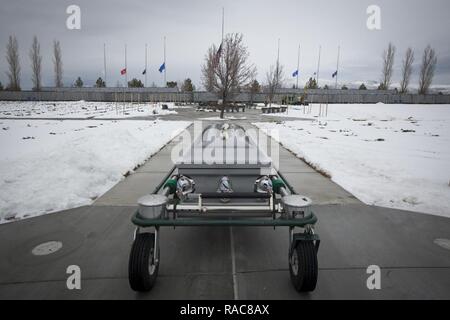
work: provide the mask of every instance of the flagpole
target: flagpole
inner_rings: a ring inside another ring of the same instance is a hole
[[[126,78],[125,76],[126,80],[125,87],[129,86],[128,85],[128,77],[127,62],[127,46],[125,43],[125,74]]]
[[[276,70],[276,79],[280,80],[279,79],[278,77],[279,75],[279,60],[280,44],[280,38],[278,38],[278,42],[277,55]]]
[[[298,50],[298,54],[297,69],[296,89],[298,89],[299,72],[299,68],[300,54],[300,45],[299,43]]]
[[[317,86],[319,89],[319,76],[320,66],[321,50],[321,44],[319,47],[318,65],[317,68],[317,72],[316,76],[317,80],[316,83],[317,81]]]
[[[104,79],[105,85],[106,87],[107,80],[106,65],[106,45],[105,42],[103,47],[104,51]]]
[[[167,68],[166,61],[166,38],[164,35],[164,88],[167,84],[166,79],[166,72]]]
[[[276,69],[276,74],[278,78],[279,66],[279,61],[280,45],[280,38],[278,38],[277,56]]]
[[[222,9],[222,39],[221,43],[223,43],[224,35],[224,6]]]
[[[335,89],[337,89],[337,85],[339,72],[338,71],[339,67],[340,51],[340,46],[338,46],[338,53],[337,60],[336,75],[335,85]]]
[[[147,42],[145,45],[145,70],[144,68],[145,72],[145,75],[144,86],[147,87]]]
[[[280,45],[280,38],[278,38],[278,42],[277,53],[277,67],[278,69],[279,59]]]

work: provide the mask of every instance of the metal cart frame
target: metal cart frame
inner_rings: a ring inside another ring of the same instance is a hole
[[[291,281],[296,289],[301,292],[313,291],[316,286],[318,274],[318,267],[317,254],[321,238],[314,232],[314,226],[318,219],[310,209],[307,215],[293,217],[287,215],[282,204],[282,198],[291,195],[298,195],[294,189],[280,172],[267,176],[273,184],[273,191],[269,193],[247,192],[232,192],[228,193],[208,192],[201,192],[193,195],[193,199],[184,204],[177,195],[176,182],[181,177],[180,170],[180,165],[175,165],[172,169],[156,188],[153,193],[167,197],[168,201],[161,216],[154,218],[143,217],[138,210],[132,215],[131,221],[136,226],[129,262],[129,280],[131,288],[136,291],[150,291],[156,280],[160,263],[159,233],[161,227],[190,227],[194,226],[211,227],[226,226],[289,227],[289,254],[288,258]],[[242,205],[238,203],[216,203],[205,205],[205,201],[217,201],[238,201],[242,198],[252,202],[256,205]],[[301,232],[296,232],[295,228],[302,228]]]

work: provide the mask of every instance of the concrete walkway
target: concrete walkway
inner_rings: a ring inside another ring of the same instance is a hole
[[[287,258],[288,237],[286,228],[230,227],[161,229],[161,261],[158,281],[153,290],[145,294],[134,293],[129,287],[127,269],[134,228],[130,221],[138,197],[153,191],[171,167],[170,152],[174,144],[170,143],[140,168],[101,197],[92,205],[7,224],[0,226],[0,299],[253,299],[450,299],[450,251],[433,243],[436,238],[450,238],[450,219],[428,215],[364,205],[349,193],[308,166],[281,146],[280,170],[297,191],[312,198],[315,204],[314,210],[320,220],[316,229],[322,240],[319,255],[319,278],[316,291],[309,294],[298,294],[290,283]],[[66,286],[66,268],[70,265],[79,265],[82,273],[82,290],[68,290]],[[367,277],[366,268],[374,263],[382,268],[381,290],[368,290],[366,286]],[[63,246],[58,252],[44,256],[35,256],[31,252],[34,247],[46,241],[61,241]],[[248,121],[238,121],[248,127]],[[232,265],[236,266],[234,275]]]

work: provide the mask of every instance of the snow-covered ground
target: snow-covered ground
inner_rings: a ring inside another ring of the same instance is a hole
[[[149,116],[158,116],[177,113],[174,109],[179,108],[173,103],[127,103],[120,102],[116,103],[112,102],[91,102],[80,100],[82,101],[38,101],[34,102],[30,101],[0,101],[0,117],[13,118],[83,118],[87,119],[92,118],[120,118]],[[168,109],[162,110],[162,104],[168,105]]]
[[[123,178],[125,174],[141,164],[190,124],[187,122],[179,121],[99,120],[0,120],[0,223],[89,204],[108,190]]]
[[[224,116],[224,118],[220,118],[220,116],[216,116],[218,117],[211,117],[199,118],[199,120],[216,121],[236,120],[243,120],[247,119],[246,117],[242,117],[228,116]]]
[[[288,117],[308,117],[313,120],[296,120],[279,123],[255,123],[264,130],[278,129],[280,143],[295,153],[309,163],[330,175],[333,180],[365,203],[375,205],[428,213],[450,217],[450,105],[391,105],[377,104],[367,105],[353,104],[333,105],[329,104],[327,117],[319,117],[319,105],[313,105],[310,112],[303,113],[303,107],[289,108]]]
[[[307,106],[303,106],[289,105],[286,110],[285,112],[276,113],[262,114],[262,116],[267,117],[265,116],[278,117],[276,116],[283,117],[302,118],[307,119],[313,119],[317,117],[317,115],[311,111],[311,113],[308,113],[310,109],[309,110]],[[282,105],[276,104],[272,104],[272,107],[281,107]],[[256,109],[262,109],[263,107],[257,105]],[[316,109],[312,107],[316,105],[312,105],[311,110]]]

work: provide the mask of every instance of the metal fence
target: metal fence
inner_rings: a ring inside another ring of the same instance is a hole
[[[175,88],[57,88],[44,88],[41,92],[27,91],[14,92],[12,91],[0,91],[0,100],[37,101],[75,101],[84,100],[89,101],[124,102],[153,102],[157,101],[174,102],[193,102],[204,103],[218,101],[217,94],[201,91],[197,91],[188,93],[180,92]],[[275,95],[274,101],[281,102],[282,100],[299,101],[300,97],[303,95],[307,102],[316,103],[376,103],[380,102],[388,104],[393,103],[418,104],[450,104],[450,95],[436,94],[423,95],[413,94],[400,94],[394,91],[370,90],[363,90],[319,89],[309,90],[283,89]],[[231,101],[245,103],[250,101],[262,103],[269,101],[266,93],[260,93],[252,95],[248,93],[239,93]]]

